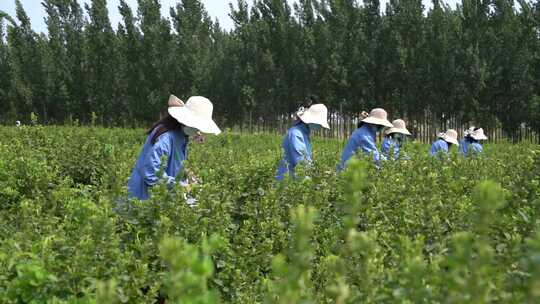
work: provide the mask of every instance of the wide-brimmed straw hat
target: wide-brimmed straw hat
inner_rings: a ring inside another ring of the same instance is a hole
[[[213,108],[213,104],[206,97],[196,96],[190,97],[185,104],[179,99],[173,95],[172,95],[169,101],[168,113],[179,122],[186,126],[198,129],[201,133],[216,134],[216,135],[222,132],[212,118]]]
[[[390,134],[394,133],[398,133],[410,136],[411,134],[406,127],[406,125],[405,121],[401,119],[397,119],[392,122],[393,126],[385,131],[385,134],[389,135]]]
[[[301,121],[307,124],[318,124],[327,129],[330,129],[327,119],[328,113],[327,107],[323,104],[314,104],[307,109],[301,108],[297,113],[297,115]]]
[[[384,109],[380,108],[375,108],[377,109],[374,109],[370,112],[368,117],[363,119],[362,122],[371,124],[380,125],[391,128],[393,127],[393,124],[388,121],[388,115],[386,111]]]
[[[469,136],[476,140],[480,141],[481,140],[486,140],[489,138],[484,134],[484,130],[481,128],[478,129],[473,131],[474,132],[469,133]]]
[[[447,142],[454,144],[458,146],[459,146],[458,137],[458,133],[457,131],[453,129],[446,130],[448,131],[439,134],[439,137]]]

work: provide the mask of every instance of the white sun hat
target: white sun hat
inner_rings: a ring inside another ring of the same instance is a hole
[[[384,109],[380,108],[375,108],[377,109],[374,109],[370,112],[368,117],[363,119],[362,122],[367,123],[378,125],[380,125],[391,128],[393,127],[393,124],[388,121],[388,115],[386,111]]]
[[[169,101],[168,113],[180,123],[186,126],[198,129],[202,133],[214,134],[218,135],[222,132],[212,118],[213,108],[213,104],[206,97],[196,96],[190,97],[185,104],[179,99],[172,95]]]
[[[478,129],[470,133],[469,132],[469,136],[476,140],[480,141],[481,140],[486,140],[489,138],[484,134],[484,130],[481,128]]]
[[[456,130],[452,129],[448,129],[447,131],[440,134],[439,133],[439,137],[447,142],[454,144],[457,146],[459,146],[458,137],[458,133]]]
[[[394,133],[398,133],[410,136],[412,134],[407,130],[405,121],[401,119],[397,119],[392,122],[393,126],[385,131],[385,134],[388,135]]]
[[[297,112],[297,116],[299,117],[301,121],[307,124],[318,124],[327,129],[330,129],[329,125],[327,121],[328,113],[327,107],[323,104],[315,104],[306,109],[302,108]]]

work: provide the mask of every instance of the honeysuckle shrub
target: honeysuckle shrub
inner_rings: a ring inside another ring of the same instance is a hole
[[[202,181],[188,193],[199,201],[196,207],[188,207],[184,198],[185,188],[162,185],[152,188],[152,199],[144,202],[127,200],[126,183],[145,138],[144,130],[35,126],[18,128],[0,127],[0,303],[390,303],[537,303],[540,296],[540,147],[532,144],[486,144],[483,156],[465,159],[454,152],[445,160],[427,157],[428,146],[412,142],[405,149],[411,160],[384,162],[379,170],[367,159],[358,158],[350,163],[347,170],[338,174],[335,169],[345,142],[320,138],[313,138],[314,166],[299,166],[296,179],[277,183],[274,178],[281,155],[281,137],[261,134],[242,135],[226,132],[218,137],[208,137],[205,144],[191,143],[186,167]]]

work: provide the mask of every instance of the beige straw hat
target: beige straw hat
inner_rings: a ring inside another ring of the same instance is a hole
[[[476,140],[480,141],[481,140],[486,140],[489,138],[484,134],[484,130],[481,128],[478,129],[470,133],[469,132],[469,136]]]
[[[307,124],[318,124],[327,129],[330,129],[329,125],[327,121],[328,112],[327,107],[323,104],[315,104],[307,109],[302,108],[297,112],[297,116],[301,119],[300,120]]]
[[[216,134],[216,135],[222,132],[212,118],[213,108],[213,104],[207,98],[199,96],[190,97],[185,104],[179,99],[173,96],[170,97],[169,104],[168,113],[179,122],[189,127],[195,128],[203,133]]]
[[[376,108],[371,111],[368,117],[362,120],[362,122],[372,124],[385,126],[391,128],[393,127],[392,123],[389,122],[387,118],[388,116],[387,112],[383,109],[379,108]]]
[[[405,121],[401,119],[397,119],[392,122],[393,126],[385,131],[385,134],[388,135],[394,133],[398,133],[410,136],[412,134],[407,130]]]
[[[447,142],[454,144],[458,146],[459,146],[458,138],[458,134],[456,130],[452,129],[448,129],[447,131],[440,134],[439,133],[439,137]]]

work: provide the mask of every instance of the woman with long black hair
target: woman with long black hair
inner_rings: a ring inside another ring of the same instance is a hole
[[[157,184],[160,178],[169,184],[174,184],[178,175],[183,171],[183,163],[187,156],[187,148],[190,137],[194,137],[199,133],[218,134],[222,132],[212,119],[213,105],[207,98],[197,96],[190,98],[185,104],[175,96],[170,96],[168,114],[154,125],[148,132],[148,136],[128,182],[128,192],[130,197],[145,200],[149,199],[149,188]],[[162,166],[161,162],[164,157],[168,160],[162,176],[157,176]]]

